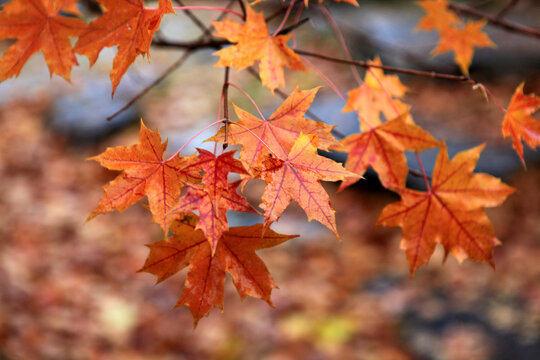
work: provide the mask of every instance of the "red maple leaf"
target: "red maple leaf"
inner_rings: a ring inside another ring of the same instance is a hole
[[[197,229],[201,229],[206,236],[211,246],[212,251],[215,251],[222,234],[228,230],[227,210],[247,212],[256,212],[243,196],[236,192],[240,182],[228,183],[227,176],[231,172],[248,175],[241,162],[233,158],[234,152],[226,152],[217,157],[213,154],[203,149],[198,149],[199,155],[194,162],[195,166],[204,171],[201,185],[189,185],[187,192],[170,211],[170,222],[175,218],[182,217],[187,213],[197,209],[199,213],[199,220],[197,224]]]
[[[534,94],[525,95],[523,92],[524,83],[521,83],[516,89],[513,95],[505,115],[502,126],[502,132],[504,137],[511,136],[513,140],[513,146],[525,167],[525,160],[524,162],[522,140],[533,149],[540,145],[540,119],[537,119],[532,116],[540,107],[540,98]]]
[[[215,307],[223,309],[224,297],[224,284],[226,277],[226,272],[230,274],[240,296],[243,300],[247,295],[264,300],[272,306],[271,297],[271,290],[276,287],[264,263],[255,253],[256,250],[275,246],[297,236],[282,235],[270,230],[264,231],[262,224],[231,228],[223,234],[213,255],[211,248],[203,233],[195,228],[196,217],[192,215],[187,215],[182,222],[174,222],[170,229],[175,235],[165,240],[148,245],[150,252],[141,270],[156,275],[158,283],[165,280],[189,265],[189,270],[184,289],[176,305],[178,307],[184,305],[188,306],[193,314],[195,327],[201,318],[207,314]]]

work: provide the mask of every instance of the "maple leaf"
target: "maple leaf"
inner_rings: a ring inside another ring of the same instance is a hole
[[[280,159],[286,159],[289,152],[300,133],[318,135],[320,149],[328,150],[331,145],[335,145],[336,141],[331,132],[334,127],[321,122],[311,120],[304,117],[314,98],[319,88],[307,90],[300,90],[296,88],[268,119],[260,119],[234,105],[235,111],[239,119],[238,126],[233,125],[229,127],[228,140],[230,144],[243,145],[239,158],[251,167],[261,166],[262,162],[270,152],[269,147]],[[223,142],[223,131],[216,137],[208,139]]]
[[[77,36],[84,32],[88,25],[79,19],[66,17],[59,14],[61,11],[79,14],[76,6],[77,0],[70,0],[54,2],[46,0],[15,0],[3,6],[0,16],[0,39],[13,38],[18,39],[3,55],[0,61],[0,81],[17,76],[28,59],[35,53],[41,50],[47,63],[50,74],[56,73],[69,81],[71,68],[78,63],[69,38]]]
[[[236,192],[240,181],[228,183],[227,176],[229,172],[248,175],[241,162],[233,158],[234,151],[224,153],[217,157],[213,154],[203,149],[198,149],[199,155],[193,164],[203,170],[204,174],[202,179],[203,185],[188,185],[188,191],[169,212],[169,221],[182,217],[187,213],[194,210],[199,210],[199,220],[197,224],[197,229],[201,229],[206,236],[211,246],[212,252],[216,250],[222,234],[228,230],[228,223],[226,215],[227,210],[247,212],[257,212],[243,197]]]
[[[195,161],[195,157],[181,157],[177,156],[164,161],[163,156],[167,146],[167,142],[161,144],[161,138],[158,131],[150,131],[141,120],[141,126],[139,138],[139,142],[135,145],[127,147],[121,146],[109,148],[101,154],[89,159],[97,161],[103,166],[111,170],[123,170],[123,173],[104,187],[105,192],[97,207],[88,218],[88,221],[97,215],[115,210],[122,211],[136,202],[145,195],[148,197],[150,211],[153,215],[153,220],[165,230],[170,222],[168,213],[176,203],[180,195],[183,182],[193,183],[200,181],[200,170],[190,165]]]
[[[331,207],[328,195],[318,180],[336,181],[359,176],[344,169],[342,165],[330,159],[317,155],[317,136],[304,134],[301,133],[289,153],[285,160],[268,157],[265,162],[264,167],[260,172],[260,176],[267,182],[262,198],[263,202],[260,206],[264,209],[265,225],[269,225],[272,222],[277,221],[291,200],[295,200],[305,211],[309,221],[315,219],[327,227],[339,238],[335,222],[335,212]]]
[[[460,261],[466,258],[486,262],[493,265],[492,255],[494,246],[499,245],[490,222],[482,208],[500,205],[514,189],[504,184],[498,179],[487,174],[472,174],[484,145],[458,153],[450,162],[445,145],[443,144],[436,161],[431,184],[426,193],[407,189],[400,190],[401,201],[389,205],[384,208],[377,222],[378,225],[402,227],[403,235],[400,246],[405,252],[410,265],[411,278],[417,268],[428,261],[433,253],[437,241],[444,246],[446,253],[451,253]]]
[[[534,94],[525,95],[523,92],[524,83],[521,83],[516,89],[513,95],[503,120],[502,128],[502,132],[505,137],[511,136],[513,140],[513,146],[525,167],[525,161],[523,155],[523,149],[522,140],[533,149],[540,145],[540,120],[531,116],[540,108],[540,98]]]
[[[263,13],[256,13],[251,7],[246,6],[247,15],[245,24],[240,24],[228,18],[221,22],[211,21],[217,31],[215,35],[224,38],[236,44],[220,50],[213,54],[221,57],[214,66],[228,67],[236,66],[238,71],[250,66],[257,60],[259,61],[259,68],[262,84],[270,89],[272,94],[277,87],[285,85],[283,66],[294,70],[307,71],[297,54],[285,45],[292,35],[283,35],[273,36],[269,34]]]
[[[468,70],[474,54],[474,47],[497,47],[482,30],[486,22],[485,20],[477,21],[469,21],[464,25],[460,19],[452,12],[448,10],[448,2],[445,0],[418,1],[418,3],[426,12],[425,16],[421,18],[416,28],[418,30],[427,30],[425,31],[437,30],[440,36],[440,40],[437,46],[432,52],[433,56],[449,51],[454,51],[454,56],[455,62],[460,68],[463,74],[468,75]]]
[[[408,110],[408,106],[397,99],[402,98],[407,91],[407,87],[401,83],[398,77],[394,75],[385,75],[382,69],[371,68],[365,75],[364,83],[358,87],[349,91],[347,101],[342,111],[356,111],[359,117],[361,128],[365,130],[381,124],[380,116],[383,115],[388,119],[392,119],[398,115]],[[369,64],[382,65],[380,58],[376,57],[374,60],[369,62]]]
[[[372,166],[377,173],[383,186],[387,188],[398,189],[404,187],[408,171],[404,150],[420,151],[440,146],[440,143],[427,132],[415,124],[405,121],[410,114],[406,113],[396,118],[362,133],[350,135],[340,141],[341,145],[339,150],[348,152],[348,156],[345,166],[347,170],[359,175],[364,174],[368,166]],[[357,181],[358,177],[343,181],[339,189],[341,190]]]
[[[137,56],[141,55],[149,57],[149,50],[154,33],[158,30],[163,14],[174,12],[170,0],[159,0],[159,5],[157,9],[146,9],[142,0],[97,0],[104,8],[103,15],[91,22],[87,31],[81,35],[75,47],[77,53],[85,55],[89,58],[91,66],[95,63],[103,47],[117,46],[118,52],[114,59],[110,77],[112,84],[112,93],[113,95],[121,79],[129,67],[135,60]]]
[[[484,19],[480,21],[468,21],[464,28],[449,27],[442,31],[440,33],[441,38],[436,48],[432,51],[432,55],[437,55],[449,51],[454,51],[454,55],[455,61],[459,66],[463,74],[468,75],[468,69],[472,61],[475,46],[480,47],[497,47],[482,30],[486,22]]]
[[[223,309],[224,297],[224,284],[226,277],[226,272],[230,274],[237,290],[243,300],[247,295],[262,299],[272,306],[271,297],[271,290],[276,287],[264,263],[255,253],[256,250],[276,246],[297,236],[282,235],[270,230],[264,231],[262,224],[240,227],[233,227],[224,233],[213,256],[210,247],[203,233],[195,228],[194,224],[197,220],[191,214],[186,222],[174,222],[170,229],[175,235],[165,240],[148,245],[150,252],[141,270],[156,275],[158,283],[165,280],[189,265],[189,269],[184,289],[175,307],[184,305],[188,306],[193,314],[195,327],[201,318],[207,314],[215,307]]]
[[[427,31],[438,30],[442,30],[452,26],[452,24],[461,24],[461,21],[452,11],[448,10],[448,2],[445,0],[424,0],[417,3],[427,12],[420,20],[416,27],[417,30],[423,30]]]

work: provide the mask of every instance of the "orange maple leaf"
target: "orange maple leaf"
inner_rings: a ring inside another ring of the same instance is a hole
[[[45,58],[51,75],[55,73],[70,81],[71,67],[78,64],[69,38],[77,36],[84,32],[88,25],[81,20],[60,15],[60,11],[72,13],[78,15],[79,13],[76,6],[77,0],[70,0],[54,2],[45,0],[15,0],[3,6],[0,16],[0,39],[11,38],[17,38],[16,42],[5,52],[0,60],[0,81],[18,75],[26,62],[33,54],[41,50]]]
[[[199,220],[197,224],[197,229],[201,229],[206,236],[214,252],[223,233],[228,231],[227,210],[247,212],[256,212],[243,196],[237,193],[237,189],[241,181],[229,183],[227,177],[230,172],[235,172],[242,175],[248,175],[240,161],[233,158],[234,151],[224,153],[217,157],[213,154],[203,149],[198,149],[199,155],[194,162],[198,168],[204,171],[202,179],[203,185],[187,185],[188,191],[170,211],[170,221],[182,216],[193,210],[199,210]]]
[[[437,55],[449,51],[454,51],[454,55],[455,61],[459,66],[463,74],[468,75],[468,69],[472,61],[474,51],[474,47],[497,47],[482,30],[486,22],[485,20],[477,21],[468,21],[466,24],[464,28],[450,27],[440,32],[440,40],[436,48],[432,51],[432,55]]]
[[[344,169],[342,165],[330,159],[317,155],[317,136],[303,134],[301,133],[286,158],[282,160],[271,157],[267,157],[263,168],[259,174],[267,182],[260,207],[264,209],[265,225],[278,220],[282,213],[292,200],[296,201],[305,211],[309,221],[315,219],[327,227],[339,238],[335,222],[335,212],[331,207],[328,195],[318,180],[336,181],[359,176]]]
[[[201,318],[207,314],[215,307],[223,309],[224,297],[224,284],[226,277],[226,273],[229,273],[242,300],[248,295],[265,301],[272,306],[271,292],[276,286],[265,265],[255,253],[256,250],[276,246],[297,236],[282,235],[270,230],[264,231],[262,224],[240,227],[233,227],[224,233],[213,256],[211,249],[203,233],[195,228],[194,223],[198,220],[192,215],[188,215],[183,222],[174,222],[170,229],[175,235],[165,240],[148,245],[150,252],[141,270],[157,276],[157,282],[163,281],[189,265],[189,270],[183,291],[175,307],[184,305],[188,306],[193,314],[195,327]]]
[[[340,141],[341,145],[339,150],[348,152],[348,156],[345,166],[347,170],[359,175],[364,174],[368,166],[372,166],[377,173],[383,186],[387,188],[398,189],[404,187],[408,171],[404,150],[420,151],[439,146],[440,142],[418,126],[405,120],[410,114],[405,113],[396,118],[362,133],[350,135]],[[345,181],[340,185],[340,190],[356,182],[359,178],[352,178]]]
[[[301,132],[305,134],[317,134],[319,141],[319,149],[328,150],[330,146],[337,143],[331,132],[334,126],[305,118],[305,113],[310,106],[319,88],[307,90],[299,90],[297,87],[268,119],[260,119],[234,105],[235,111],[239,119],[240,126],[233,125],[229,127],[229,143],[241,145],[240,159],[251,167],[261,166],[262,162],[270,152],[269,147],[277,157],[285,160],[289,152]],[[220,134],[209,140],[223,141],[223,129]]]
[[[258,59],[261,80],[263,85],[268,87],[273,93],[276,88],[285,85],[283,66],[294,70],[307,71],[297,54],[285,45],[292,35],[283,35],[273,36],[269,34],[263,13],[256,13],[251,7],[246,6],[247,18],[245,24],[240,24],[228,18],[221,22],[211,21],[217,31],[215,35],[237,44],[213,53],[220,57],[215,66],[229,67],[236,66],[238,71],[252,65]]]
[[[91,22],[87,31],[81,35],[75,47],[76,53],[85,55],[89,58],[91,66],[95,63],[103,47],[117,46],[118,52],[113,62],[113,67],[110,73],[110,77],[112,84],[112,93],[113,95],[121,79],[129,67],[135,60],[137,56],[141,55],[149,57],[149,50],[154,33],[158,30],[163,14],[174,12],[170,0],[159,0],[159,5],[157,9],[146,9],[142,0],[97,0],[104,8],[103,15]]]
[[[372,128],[381,124],[381,115],[383,115],[388,119],[392,119],[398,115],[408,110],[408,106],[402,102],[398,100],[404,96],[408,88],[401,83],[398,77],[394,75],[385,75],[382,69],[371,68],[365,75],[364,83],[358,87],[349,91],[347,101],[342,111],[356,111],[359,117],[360,125],[363,130],[367,130]],[[374,60],[369,62],[369,64],[382,65],[380,58],[376,57]]]
[[[486,262],[493,265],[492,255],[494,246],[499,245],[490,222],[482,208],[496,206],[502,203],[509,194],[513,193],[514,189],[504,184],[498,179],[487,174],[472,174],[484,145],[458,153],[450,162],[445,145],[443,144],[436,161],[431,184],[427,192],[404,189],[399,192],[402,200],[391,204],[384,208],[377,222],[378,225],[402,227],[403,235],[400,246],[405,252],[410,265],[410,273],[412,277],[418,267],[429,261],[437,242],[443,245],[447,254],[452,253],[460,261],[466,258]]]
[[[540,145],[540,119],[535,118],[531,115],[536,112],[540,107],[540,98],[534,94],[525,95],[523,92],[524,83],[521,83],[516,89],[513,95],[505,115],[502,126],[502,132],[505,137],[511,136],[513,140],[513,146],[525,167],[525,160],[524,162],[522,140],[533,149]]]
[[[445,29],[452,26],[454,24],[461,24],[461,20],[452,11],[448,10],[448,2],[445,0],[424,0],[417,3],[427,12],[420,20],[416,27],[416,30],[421,30],[428,31]]]
[[[101,154],[89,159],[97,161],[103,166],[112,170],[124,170],[121,174],[104,187],[105,192],[97,207],[88,218],[88,221],[97,215],[115,210],[122,211],[136,202],[144,196],[148,197],[150,211],[153,215],[153,220],[166,230],[170,221],[168,213],[176,203],[183,187],[183,182],[193,183],[200,181],[200,170],[190,165],[197,160],[193,157],[181,157],[177,156],[164,161],[163,156],[167,146],[167,142],[161,144],[161,138],[158,131],[150,131],[141,120],[141,126],[139,138],[139,142],[135,145],[127,147],[121,146],[109,148]]]
[[[433,30],[437,30],[440,36],[440,40],[437,46],[432,52],[433,56],[449,51],[454,51],[454,56],[455,62],[460,68],[463,74],[468,75],[468,70],[474,54],[474,47],[497,47],[482,30],[486,22],[485,20],[475,21],[469,21],[465,24],[452,12],[448,10],[448,2],[445,0],[425,0],[417,3],[426,11],[426,14],[419,22],[416,29],[429,31]]]

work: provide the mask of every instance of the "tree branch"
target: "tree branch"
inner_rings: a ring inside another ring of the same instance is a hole
[[[464,5],[451,3],[447,6],[453,11],[471,16],[477,18],[483,18],[487,20],[490,24],[503,28],[508,31],[513,32],[532,37],[539,38],[540,40],[540,29],[535,28],[523,25],[512,23],[502,19],[498,16],[492,16],[471,8]]]
[[[301,55],[309,56],[336,63],[353,65],[367,69],[372,68],[376,68],[391,72],[407,74],[438,79],[442,79],[466,82],[476,85],[479,82],[467,76],[424,71],[402,68],[384,65],[377,65],[362,61],[350,60],[328,56],[299,49],[296,49],[295,52]]]

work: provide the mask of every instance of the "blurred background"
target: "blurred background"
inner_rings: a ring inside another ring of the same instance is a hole
[[[241,302],[230,280],[226,283],[225,312],[214,310],[193,330],[192,316],[186,307],[172,310],[182,289],[186,270],[156,286],[153,275],[138,272],[149,250],[143,245],[163,238],[142,204],[84,222],[102,195],[101,187],[117,175],[85,160],[111,146],[136,144],[141,116],[149,128],[158,128],[173,154],[192,135],[216,118],[224,73],[208,49],[192,54],[187,62],[130,109],[110,122],[105,120],[151,82],[182,55],[180,50],[155,48],[150,63],[141,57],[129,70],[112,100],[108,76],[116,50],[104,49],[97,64],[89,70],[87,58],[79,57],[80,66],[73,69],[71,85],[55,75],[51,80],[41,53],[32,57],[18,78],[0,83],[0,287],[0,359],[443,359],[453,360],[512,359],[537,360],[540,353],[540,152],[525,151],[528,168],[525,172],[508,139],[501,139],[502,112],[466,84],[400,75],[400,79],[410,90],[406,98],[416,122],[449,144],[450,155],[488,141],[477,169],[500,177],[518,190],[501,207],[486,210],[503,245],[495,250],[496,271],[485,264],[449,259],[444,263],[441,249],[410,279],[404,253],[399,248],[401,229],[373,226],[382,208],[399,197],[383,189],[372,172],[356,185],[336,195],[337,184],[325,184],[331,195],[342,243],[318,223],[308,223],[302,211],[293,204],[273,227],[274,231],[301,236],[277,247],[259,252],[279,288],[273,291],[274,308],[259,300],[248,298]],[[429,53],[438,42],[435,33],[412,31],[423,13],[413,1],[361,1],[358,9],[344,3],[325,2],[343,32],[355,59],[368,60],[379,54],[384,64],[459,74],[451,54],[430,58]],[[470,76],[485,83],[505,106],[519,83],[526,81],[525,91],[540,93],[540,39],[511,33],[487,24],[485,29],[498,49],[476,49]],[[296,31],[298,48],[344,57],[338,41],[314,0],[302,16],[310,19]],[[358,132],[358,123],[352,114],[341,113],[343,103],[326,85],[318,94],[310,111],[345,133]],[[505,20],[539,27],[540,5],[536,0],[465,2],[492,15],[515,1]],[[268,116],[281,102],[248,73],[232,71],[230,80],[247,91]],[[184,14],[165,16],[160,35],[164,39],[185,41],[197,38],[201,32]],[[356,86],[349,67],[309,59],[345,93]],[[288,71],[286,94],[298,84],[303,89],[326,84],[315,75]],[[259,203],[263,184],[253,181],[245,191],[254,207]],[[230,212],[231,225],[261,222],[260,218]],[[248,101],[233,88],[229,99],[249,111],[255,111]],[[268,0],[257,8],[270,15],[281,2]],[[182,155],[190,155],[201,144],[215,129],[200,137]],[[95,4],[89,0],[83,8],[88,19],[97,16]],[[424,159],[430,169],[436,153],[425,152]],[[196,12],[205,23],[217,14]],[[270,30],[279,26],[278,17],[269,23]],[[1,41],[0,52],[13,42]],[[411,176],[410,186],[419,186],[417,179]]]

